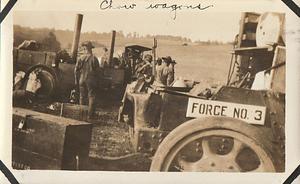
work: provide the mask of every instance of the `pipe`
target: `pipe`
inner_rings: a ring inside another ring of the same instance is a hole
[[[72,59],[76,64],[77,59],[77,55],[79,42],[80,38],[81,28],[82,24],[83,16],[82,14],[77,14],[75,22],[74,31],[73,42],[71,52]]]
[[[114,50],[115,42],[116,32],[114,29],[112,32],[112,37],[110,50],[109,61],[109,66],[113,66],[112,60],[113,58]]]
[[[153,43],[152,53],[153,53],[152,69],[152,75],[155,76],[156,76],[156,54],[157,42],[156,38],[154,38]]]

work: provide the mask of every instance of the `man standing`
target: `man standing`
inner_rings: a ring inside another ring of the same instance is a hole
[[[75,72],[75,86],[79,85],[80,97],[80,105],[87,105],[86,100],[88,96],[88,106],[89,104],[88,113],[88,118],[93,120],[95,111],[96,90],[98,83],[99,66],[99,62],[97,58],[93,55],[92,50],[94,47],[90,41],[86,42],[82,43],[83,51],[84,51],[84,55],[80,57],[76,64],[74,74]]]
[[[108,62],[109,58],[109,55],[108,50],[105,46],[103,49],[103,54],[101,58],[100,65],[100,67],[104,68],[109,66]]]
[[[162,59],[160,58],[158,58],[156,62],[156,68],[160,66],[161,66],[162,62]]]
[[[167,86],[168,78],[170,78],[170,71],[169,67],[172,60],[171,61],[171,57],[167,56],[169,57],[163,57],[162,60],[162,64],[157,66],[156,68],[155,85],[160,86]]]
[[[171,63],[169,65],[169,74],[167,80],[167,86],[171,86],[173,84],[175,77],[175,66],[176,62],[174,59],[173,61],[171,57],[169,57],[169,60],[171,60]]]

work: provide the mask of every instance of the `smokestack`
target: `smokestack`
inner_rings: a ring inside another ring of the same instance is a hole
[[[112,32],[112,37],[110,50],[109,61],[109,65],[112,66],[112,61],[114,52],[115,40],[116,32],[114,29]]]
[[[153,43],[152,51],[153,55],[152,68],[152,74],[154,77],[156,73],[155,69],[156,71],[156,54],[157,42],[156,38],[154,38]]]
[[[82,14],[77,14],[75,24],[74,31],[73,42],[71,52],[73,61],[76,62],[77,60],[77,55],[79,42],[80,38],[81,28],[82,24],[83,16]]]

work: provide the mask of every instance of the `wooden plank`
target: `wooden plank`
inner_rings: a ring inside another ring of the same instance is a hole
[[[285,69],[286,69],[285,65],[282,65],[282,66],[275,68],[271,70],[271,90],[283,93],[285,93],[285,77],[286,74]],[[277,66],[282,63],[286,62],[286,48],[282,46],[277,46],[275,52],[272,67]]]
[[[45,65],[50,66],[54,66],[51,64],[55,64],[56,62],[55,63],[56,57],[56,53],[50,52],[45,52]]]
[[[242,13],[240,21],[239,25],[240,24],[238,39],[237,43],[237,47],[240,48],[242,45],[242,36],[244,32],[244,24],[245,26],[244,22],[245,24],[246,13]]]
[[[62,103],[61,106],[60,116],[77,120],[83,121],[87,121],[88,117],[88,106],[84,105],[78,105],[74,104]]]
[[[257,25],[259,14],[250,12],[246,12],[248,13],[242,13],[241,19],[240,22],[239,36],[238,37],[237,46],[238,48],[243,47],[247,47],[256,46],[255,40],[253,36],[253,35],[250,36],[251,40],[250,42],[247,38],[247,33],[255,33]],[[246,37],[243,35],[246,34]]]
[[[82,105],[66,103],[61,103],[60,106],[60,116],[67,118],[68,118],[81,121],[88,121],[88,106],[86,105]],[[108,121],[107,112],[103,112],[103,110],[97,108],[95,111],[95,118],[93,119],[93,123],[97,123],[104,122]]]
[[[266,46],[264,47],[254,47],[238,48],[234,49],[233,52],[234,54],[243,55],[254,55],[262,53],[272,52],[273,51],[273,47],[271,46]]]
[[[26,50],[20,50],[19,48],[18,53],[17,62],[15,62],[19,64],[23,64],[32,65],[33,64],[32,53]]]
[[[256,45],[256,41],[254,40],[243,40],[241,46],[241,47],[245,48],[246,47],[255,47]]]

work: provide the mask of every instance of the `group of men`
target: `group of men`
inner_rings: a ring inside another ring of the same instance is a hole
[[[175,70],[174,72],[174,67],[176,63],[170,56],[159,58],[155,64],[155,73],[153,77],[152,66],[152,56],[149,54],[145,55],[145,56],[143,61],[137,64],[136,69],[136,74],[137,78],[139,78],[143,77],[150,82],[150,77],[154,78],[154,80],[153,84],[157,86],[170,86],[173,84],[174,80]]]
[[[100,71],[100,67],[98,59],[93,54],[92,50],[94,47],[90,41],[82,43],[82,45],[84,54],[80,57],[76,63],[74,74],[75,74],[75,85],[79,87],[79,91],[80,95],[79,102],[82,106],[83,105],[89,104],[88,117],[93,120],[95,110],[96,90],[98,83]],[[151,54],[146,54],[144,59],[137,63],[135,69],[135,74],[138,80],[141,79],[148,83],[152,83],[158,86],[171,86],[174,81],[174,66],[176,63],[170,56],[164,57],[158,59],[155,68],[155,75],[152,69],[152,65],[153,59]]]
[[[171,60],[173,59],[169,56],[165,57],[162,57],[162,59],[159,58],[157,61],[155,73],[155,81],[154,85],[161,86],[172,86],[172,85],[174,81],[175,72],[174,69],[176,62],[175,60]]]

